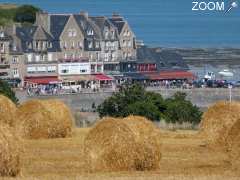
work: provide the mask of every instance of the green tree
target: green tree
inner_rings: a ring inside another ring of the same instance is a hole
[[[166,121],[169,122],[175,123],[178,122],[178,123],[189,122],[194,124],[198,124],[199,123],[201,119],[202,113],[197,106],[193,105],[190,101],[186,100],[186,93],[176,92],[173,97],[166,100],[167,108],[165,112],[164,113]]]
[[[0,80],[0,94],[2,94],[10,99],[16,104],[18,103],[18,100],[15,94],[15,93],[10,87],[7,82]]]
[[[31,23],[33,24],[35,22],[36,18],[36,14],[38,11],[42,11],[40,9],[31,5],[23,5],[17,8],[15,13],[14,20],[15,22],[26,23]]]
[[[162,113],[165,108],[163,101],[164,101],[161,95],[156,93],[154,93],[146,92],[143,86],[136,84],[131,85],[125,84],[125,85],[121,87],[119,92],[115,93],[110,97],[104,101],[101,105],[98,106],[97,110],[99,113],[100,117],[106,116],[119,117],[125,117],[132,114],[133,115],[139,115],[144,116],[154,121],[159,121],[161,117]]]

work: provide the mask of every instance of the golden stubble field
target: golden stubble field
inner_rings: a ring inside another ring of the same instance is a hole
[[[72,138],[41,140],[24,140],[25,151],[21,157],[22,169],[20,174],[15,178],[5,178],[8,179],[59,179],[95,179],[100,180],[117,179],[121,180],[136,179],[184,179],[198,179],[196,180],[205,179],[217,180],[222,179],[226,180],[231,179],[240,179],[240,173],[232,169],[231,164],[229,160],[228,155],[220,150],[207,148],[204,140],[199,136],[197,131],[162,131],[159,135],[159,141],[161,138],[161,151],[162,153],[161,166],[160,170],[152,172],[138,172],[94,173],[88,174],[84,163],[83,142],[86,135],[89,129],[75,128]]]

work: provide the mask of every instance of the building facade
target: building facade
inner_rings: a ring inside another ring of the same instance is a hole
[[[136,38],[127,22],[120,15],[115,15],[110,18],[101,16],[97,17],[89,16],[87,12],[82,12],[78,14],[50,14],[43,12],[36,14],[36,20],[35,24],[30,26],[16,25],[16,24],[11,27],[6,27],[0,30],[0,79],[9,79],[21,81],[19,86],[23,86],[29,79],[48,78],[71,79],[72,76],[79,76],[79,80],[84,76],[101,73],[110,74],[113,72],[119,72],[121,62],[136,61]]]

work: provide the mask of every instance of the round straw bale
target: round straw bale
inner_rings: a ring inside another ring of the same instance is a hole
[[[70,110],[62,101],[54,99],[50,99],[52,100],[45,100],[44,103],[45,106],[52,114],[54,116],[55,126],[52,133],[57,134],[58,137],[66,137],[70,136],[72,131],[73,117]]]
[[[0,126],[0,176],[15,176],[19,173],[20,169],[20,143],[18,137],[15,135],[13,130],[8,125],[1,123]]]
[[[149,120],[144,117],[138,116],[130,116],[128,117],[123,119],[122,122],[126,124],[133,132],[135,136],[136,143],[138,144],[139,148],[137,148],[138,153],[137,154],[141,156],[138,156],[135,162],[138,171],[139,170],[155,170],[159,168],[161,156],[160,146],[159,135],[159,131],[155,125]]]
[[[231,103],[227,102],[219,102],[209,108],[207,112],[204,113],[203,118],[200,125],[201,135],[208,140],[209,143],[215,145],[219,145],[222,147],[226,147],[227,141],[229,134],[230,133],[232,128],[240,119],[240,103],[234,102]]]
[[[50,108],[49,102],[47,102],[39,100],[31,100],[24,103],[19,107],[17,112],[18,120],[16,123],[16,126],[19,126],[21,134],[24,138],[35,139],[46,138],[44,139],[51,138],[60,138],[65,137],[70,130],[69,129],[69,125],[64,122],[61,122],[62,118],[58,118],[63,114],[59,113],[57,117],[55,112],[54,114],[53,112],[55,108],[56,111],[61,111],[56,109],[60,107],[58,104],[58,107],[52,106]],[[64,108],[63,111],[65,111]]]
[[[17,109],[16,106],[10,99],[3,95],[0,95],[0,121],[1,123],[5,123],[11,126],[13,126],[13,122],[15,119],[15,114]]]
[[[90,131],[86,137],[84,143],[84,151],[86,155],[86,165],[90,172],[101,171],[127,171],[136,170],[135,165],[135,159],[137,151],[136,152],[137,148],[134,135],[130,128],[123,123],[122,123],[120,119],[104,118],[97,123]]]
[[[230,131],[229,132],[227,139],[227,146],[230,157],[230,159],[234,169],[237,169],[239,173],[240,167],[240,130],[240,120],[238,120],[232,127]]]

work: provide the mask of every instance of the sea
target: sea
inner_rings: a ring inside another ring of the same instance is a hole
[[[90,15],[94,16],[101,15],[110,16],[114,13],[117,13],[125,17],[128,21],[138,40],[142,40],[145,44],[149,46],[192,48],[208,48],[212,47],[217,48],[233,47],[237,48],[240,47],[240,7],[234,8],[226,14],[225,12],[230,4],[231,0],[206,0],[153,0],[14,0],[4,1],[0,0],[0,3],[33,4],[50,13],[78,13],[81,11],[88,11]],[[217,8],[217,3],[220,4],[224,2],[224,10]],[[203,10],[192,10],[194,5],[193,1],[199,4],[194,8]]]

